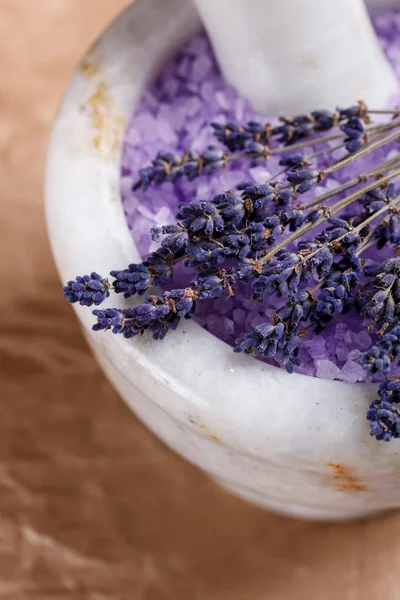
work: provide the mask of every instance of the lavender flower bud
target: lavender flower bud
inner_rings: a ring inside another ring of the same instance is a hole
[[[358,117],[352,116],[344,123],[341,126],[342,131],[346,134],[345,143],[345,147],[349,153],[356,152],[362,147],[364,143],[363,139],[364,133],[364,127],[362,123]]]
[[[71,303],[75,303],[79,302],[80,305],[89,307],[93,305],[100,305],[105,299],[109,297],[109,293],[110,285],[107,279],[95,272],[92,272],[91,275],[77,276],[75,280],[70,280],[64,288],[63,287],[64,297]]]
[[[92,312],[97,318],[97,323],[91,328],[95,331],[106,330],[111,329],[114,334],[122,332],[124,321],[123,311],[111,308],[103,310],[97,309]]]
[[[280,166],[291,167],[294,169],[298,169],[304,166],[304,157],[302,154],[296,153],[298,154],[289,154],[285,155],[280,159],[279,164]]]
[[[150,286],[154,285],[154,279],[150,273],[148,267],[143,264],[130,264],[125,270],[114,270],[109,274],[116,279],[113,283],[114,291],[117,293],[123,293],[125,298],[128,298],[136,294],[142,295]]]
[[[287,175],[287,181],[293,185],[297,186],[296,191],[301,194],[304,193],[313,187],[317,183],[319,182],[321,176],[319,172],[315,170],[308,167],[304,167],[299,169],[290,170]]]

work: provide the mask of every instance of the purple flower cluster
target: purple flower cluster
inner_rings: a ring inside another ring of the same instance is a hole
[[[95,272],[93,272],[89,275],[77,276],[75,280],[70,280],[64,288],[63,287],[64,297],[71,303],[78,303],[82,306],[86,306],[88,307],[101,304],[110,294],[109,290],[110,286],[108,280]]]
[[[396,378],[389,378],[379,386],[378,394],[378,398],[371,403],[367,414],[367,418],[370,422],[370,427],[371,435],[378,440],[389,441],[393,438],[400,438],[400,381]]]
[[[326,132],[341,124],[341,128],[349,139],[354,139],[356,130],[360,127],[363,134],[363,128],[361,120],[369,121],[367,109],[363,102],[345,109],[339,109],[335,112],[324,110],[317,110],[310,113],[292,117],[280,116],[280,124],[274,127],[269,123],[262,124],[256,121],[249,121],[245,126],[230,122],[224,124],[212,123],[215,137],[232,152],[248,149],[254,142],[263,146],[268,146],[271,140],[276,138],[278,143],[286,145],[293,144],[318,132]],[[349,152],[354,151],[349,148]]]
[[[214,146],[210,146],[200,154],[193,152],[188,152],[182,157],[180,157],[168,152],[159,152],[150,166],[140,170],[139,174],[140,178],[133,187],[133,190],[141,189],[145,191],[152,185],[158,186],[166,182],[174,182],[181,177],[185,177],[189,180],[193,180],[202,173],[210,175],[221,168],[226,164],[226,157],[224,152],[220,149]]]
[[[165,293],[161,296],[147,296],[146,302],[133,308],[121,309],[97,309],[92,312],[97,317],[97,322],[93,327],[93,331],[110,330],[115,334],[121,334],[126,338],[131,338],[148,331],[154,339],[164,339],[169,330],[176,330],[181,318],[190,318],[194,312],[196,295],[191,289],[177,289]]]
[[[112,291],[125,297],[148,294],[144,302],[132,308],[105,308],[92,311],[97,320],[93,327],[95,331],[109,330],[128,339],[147,332],[155,339],[163,339],[170,330],[175,330],[182,318],[190,320],[198,303],[232,296],[240,289],[250,290],[251,299],[255,303],[279,299],[268,321],[252,325],[236,342],[234,351],[275,360],[290,373],[300,365],[301,348],[309,330],[320,331],[350,311],[356,311],[369,321],[371,331],[376,329],[380,338],[360,357],[360,363],[367,372],[389,374],[390,367],[400,354],[400,258],[389,258],[377,266],[371,266],[362,255],[372,245],[389,251],[398,244],[397,192],[390,181],[390,166],[382,166],[383,173],[370,183],[368,176],[361,176],[347,188],[334,188],[320,195],[314,189],[333,170],[340,169],[340,160],[336,161],[327,150],[325,172],[312,157],[293,150],[282,154],[278,164],[283,168],[277,176],[264,183],[246,182],[208,198],[180,203],[175,223],[153,226],[150,237],[159,246],[142,262],[111,272],[112,282],[95,273],[71,280],[63,290],[67,300],[89,306],[101,304]],[[168,152],[159,152],[150,167],[140,170],[140,178],[134,188],[142,190],[184,177],[193,181],[201,172],[211,175],[239,152],[255,166],[275,149],[337,127],[342,131],[343,147],[356,158],[366,140],[363,122],[368,122],[368,111],[363,103],[356,106],[334,112],[318,111],[290,118],[282,118],[276,127],[250,122],[246,128],[229,122],[226,126],[213,125],[216,138],[226,145],[231,154],[213,146],[200,153],[188,151],[181,157]],[[196,272],[187,286],[151,295],[151,287],[170,285],[177,263]],[[378,425],[371,429],[378,439],[385,439]],[[370,419],[381,423],[382,418]]]

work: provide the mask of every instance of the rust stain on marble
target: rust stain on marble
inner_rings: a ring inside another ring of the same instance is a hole
[[[80,67],[85,76],[90,79],[94,77],[100,73],[100,68],[98,64],[96,64],[95,60],[92,56],[88,55],[81,60]]]
[[[339,491],[345,491],[364,492],[368,491],[366,486],[354,473],[352,469],[348,467],[338,463],[329,462],[327,465],[333,472],[335,487]]]
[[[105,81],[100,81],[97,85],[95,90],[84,104],[85,108],[89,109],[91,117],[92,126],[95,132],[92,142],[94,147],[100,155],[106,158],[113,154],[120,141],[123,125],[123,118],[118,114],[112,101]]]
[[[208,428],[206,424],[200,423],[194,419],[190,418],[190,422],[198,428],[202,430],[210,440],[215,442],[217,443],[221,443],[221,441],[219,437],[211,434],[208,430]]]

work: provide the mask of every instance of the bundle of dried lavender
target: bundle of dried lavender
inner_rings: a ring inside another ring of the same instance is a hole
[[[367,373],[389,375],[391,366],[400,354],[400,259],[396,256],[400,237],[398,229],[400,197],[392,181],[400,174],[400,155],[397,151],[383,162],[345,181],[346,166],[373,152],[396,142],[400,135],[400,111],[372,111],[362,101],[356,106],[331,112],[319,111],[282,120],[277,127],[251,122],[246,126],[213,124],[215,136],[228,150],[211,146],[201,153],[186,152],[182,157],[160,152],[151,165],[140,171],[140,178],[135,187],[144,189],[183,177],[194,179],[202,172],[210,174],[233,160],[249,160],[256,166],[273,154],[281,154],[281,172],[265,183],[242,183],[236,192],[230,190],[203,201],[194,201],[179,208],[177,223],[153,229],[152,236],[161,246],[141,263],[111,273],[113,282],[95,273],[77,278],[64,287],[65,298],[85,306],[100,305],[112,290],[127,297],[144,294],[151,287],[165,284],[173,278],[173,266],[180,261],[197,272],[189,287],[147,296],[144,303],[129,309],[100,309],[92,311],[97,319],[94,330],[111,330],[128,338],[149,331],[155,339],[161,339],[183,319],[192,317],[197,302],[234,294],[237,286],[244,283],[252,287],[252,300],[259,302],[272,297],[282,298],[282,306],[275,312],[271,322],[260,325],[237,340],[235,351],[276,358],[290,373],[298,363],[301,343],[310,328],[323,329],[333,320],[353,309],[369,320],[371,331],[376,330],[380,340],[359,359]],[[391,378],[380,387],[379,398],[373,402],[367,415],[371,423],[371,434],[384,441],[400,435],[399,393]],[[309,193],[315,185],[342,169],[344,183],[314,197]],[[388,122],[373,126],[369,125],[373,112],[389,116]],[[384,257],[374,265],[364,259],[372,247]],[[322,150],[309,155],[300,152],[304,147],[322,145]],[[336,161],[332,157],[339,149],[345,155]],[[387,248],[392,248],[392,256],[388,258]]]

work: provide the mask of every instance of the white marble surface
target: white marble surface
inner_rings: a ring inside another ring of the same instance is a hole
[[[391,68],[381,51],[363,0],[212,0],[195,0],[213,45],[217,57],[226,79],[251,101],[254,108],[261,114],[294,114],[322,107],[331,109],[352,104],[361,99],[373,106],[384,106],[397,88],[397,81]]]
[[[281,511],[314,518],[343,518],[360,516],[400,505],[400,477],[399,442],[380,443],[371,438],[365,415],[368,404],[374,397],[375,386],[345,384],[294,375],[244,356],[235,355],[229,347],[193,322],[187,322],[162,343],[144,339],[127,340],[107,332],[94,334],[90,331],[93,320],[90,310],[77,306],[76,311],[99,362],[123,398],[151,429],[180,454],[207,471],[223,485],[245,498]],[[165,58],[199,27],[199,20],[192,6],[185,0],[139,0],[111,26],[83,61],[70,82],[53,132],[49,152],[46,185],[47,221],[56,262],[63,281],[91,270],[105,273],[139,259],[126,225],[119,197],[119,175],[120,145],[126,121],[138,100],[143,87]],[[122,305],[121,298],[111,298],[107,304]]]

